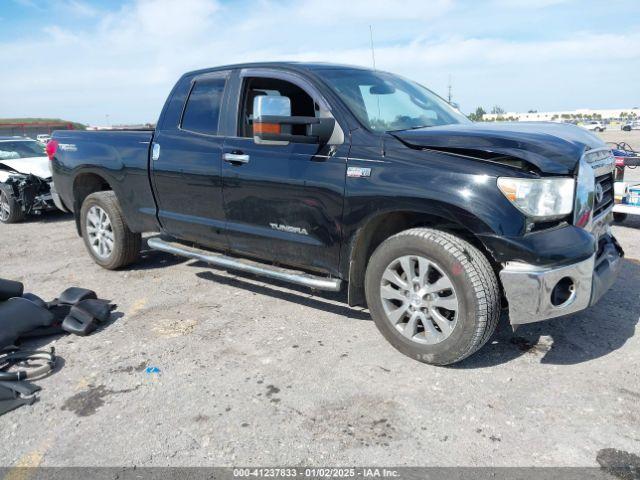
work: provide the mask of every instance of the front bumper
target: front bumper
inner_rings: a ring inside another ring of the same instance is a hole
[[[50,185],[50,190],[53,202],[58,209],[64,212],[68,212],[55,188],[55,186],[53,182],[52,182],[48,185]]]
[[[622,263],[623,252],[613,235],[600,236],[597,252],[588,259],[568,265],[542,267],[522,262],[508,262],[499,274],[509,306],[509,317],[512,325],[526,324],[578,312],[596,303],[614,283]],[[559,296],[553,293],[556,287],[565,289],[567,295],[559,297],[563,300],[558,302]]]

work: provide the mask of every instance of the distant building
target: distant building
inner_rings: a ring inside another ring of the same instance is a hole
[[[551,121],[558,122],[576,120],[576,121],[587,120],[624,120],[632,118],[640,118],[640,108],[620,108],[616,109],[581,109],[569,111],[533,112],[521,113],[523,112],[506,112],[502,114],[483,114],[483,120],[488,121],[502,120],[533,121]]]

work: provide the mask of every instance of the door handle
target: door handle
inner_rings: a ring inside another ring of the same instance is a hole
[[[250,158],[250,156],[246,154],[236,153],[224,153],[223,156],[223,160],[229,163],[236,164],[245,164],[249,162]]]

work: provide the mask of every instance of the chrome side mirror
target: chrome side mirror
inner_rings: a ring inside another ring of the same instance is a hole
[[[266,116],[291,116],[291,102],[289,97],[268,95],[259,95],[254,98],[253,105],[253,119]]]
[[[269,118],[275,118],[285,120],[291,117],[291,102],[288,97],[267,95],[261,95],[254,98],[253,105],[253,125],[254,141],[256,144],[275,145],[287,145],[290,139],[283,136],[284,133],[290,133],[292,127],[274,122],[265,122],[264,119]]]

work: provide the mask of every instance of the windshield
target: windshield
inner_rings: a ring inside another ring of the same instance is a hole
[[[326,69],[321,71],[321,75],[362,123],[371,130],[379,132],[464,123],[471,123],[468,119],[431,91],[418,84],[389,73],[368,70],[348,69]]]
[[[0,160],[5,160],[35,157],[42,157],[46,155],[44,147],[35,141],[0,141]]]

